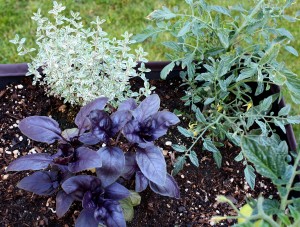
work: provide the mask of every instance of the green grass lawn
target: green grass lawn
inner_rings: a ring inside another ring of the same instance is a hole
[[[148,14],[164,5],[170,7],[177,5],[181,8],[185,4],[183,0],[127,0],[67,0],[61,1],[67,8],[66,13],[72,10],[80,13],[86,25],[97,16],[108,21],[103,25],[103,29],[112,37],[118,37],[126,31],[135,34],[140,33],[151,22],[145,19]],[[48,11],[52,8],[52,0],[0,0],[0,64],[27,62],[31,61],[28,56],[18,56],[15,45],[9,43],[9,40],[14,38],[15,33],[23,37],[27,38],[27,46],[34,47],[34,38],[36,26],[31,19],[32,14],[41,8],[42,14],[46,16]],[[148,59],[152,61],[157,60],[164,60],[164,49],[160,44],[161,37],[154,43],[147,41],[140,45],[149,53]],[[294,23],[280,22],[281,26],[291,31],[296,40],[291,43],[300,53],[300,21]],[[281,60],[285,60],[290,68],[300,76],[300,59],[284,52],[281,55]],[[228,6],[243,2],[244,4],[249,5],[251,1],[225,0],[210,0],[211,2],[225,6]],[[300,3],[296,3],[291,9],[289,13],[293,14],[300,9]],[[293,114],[300,114],[300,107],[293,105]],[[300,129],[299,126],[295,131],[300,140]],[[277,0],[282,2],[284,0]]]

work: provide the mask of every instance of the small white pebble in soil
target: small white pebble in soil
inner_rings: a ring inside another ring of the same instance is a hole
[[[200,193],[198,192],[196,192],[196,195],[200,195]]]
[[[215,213],[220,214],[220,211],[218,210],[215,211],[217,212]]]
[[[229,162],[227,161],[226,160],[226,165],[229,166]]]
[[[239,170],[237,170],[237,173],[239,173]]]
[[[165,205],[169,208],[171,207],[169,204]]]
[[[37,153],[35,149],[36,148],[31,148],[33,149],[30,149],[28,153],[30,154],[34,154]]]
[[[20,120],[16,120],[16,123],[19,124]]]
[[[172,144],[172,142],[170,141],[166,141],[165,144],[167,146],[171,146]]]
[[[12,154],[12,152],[7,150],[4,152],[7,154]]]
[[[249,188],[248,184],[245,184],[244,186],[244,190],[248,190]]]
[[[20,84],[18,85],[17,86],[18,89],[23,89],[23,85]]]
[[[183,180],[185,178],[184,175],[180,175]]]
[[[2,176],[2,180],[7,180],[9,176],[9,174],[6,174]]]
[[[232,177],[230,180],[231,184],[234,180]]]
[[[189,190],[186,188],[185,191],[186,192]]]
[[[106,144],[104,143],[103,142],[102,147],[106,147]]]
[[[188,179],[187,182],[188,184],[192,184],[192,181],[191,183]]]
[[[9,126],[9,129],[13,129],[13,126]]]
[[[23,137],[21,136],[19,136],[19,141],[23,141]]]
[[[19,154],[20,154],[18,150],[14,150],[13,152],[14,156],[14,158],[17,158]]]
[[[14,128],[18,127],[18,124],[13,124],[13,127],[16,127]]]

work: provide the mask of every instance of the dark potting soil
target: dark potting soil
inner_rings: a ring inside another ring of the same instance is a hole
[[[80,202],[74,203],[68,213],[61,219],[57,218],[55,212],[55,196],[49,197],[39,196],[17,188],[17,183],[25,176],[31,172],[5,172],[5,168],[16,158],[30,153],[55,152],[55,146],[31,141],[18,130],[18,122],[23,118],[34,115],[40,115],[49,116],[58,121],[62,129],[73,127],[73,120],[80,107],[73,107],[56,98],[45,96],[43,87],[31,86],[31,78],[27,78],[20,83],[10,85],[5,89],[0,91],[0,184],[0,226],[21,227],[34,227],[39,226],[64,227],[73,226],[81,210]],[[172,199],[155,194],[149,188],[141,193],[142,200],[140,205],[136,207],[134,219],[127,225],[132,227],[183,226],[209,226],[213,224],[209,221],[213,215],[234,215],[234,211],[227,204],[218,204],[215,199],[217,195],[225,195],[239,207],[243,205],[247,197],[256,198],[260,193],[267,196],[276,196],[276,192],[272,184],[267,179],[257,176],[255,189],[251,190],[245,181],[243,164],[234,161],[234,157],[239,153],[239,149],[233,146],[228,141],[224,141],[222,152],[223,160],[221,169],[217,168],[211,153],[202,151],[199,146],[195,148],[199,159],[200,167],[196,168],[192,165],[187,165],[175,178],[180,187],[181,199]],[[183,103],[180,99],[184,94],[183,89],[179,86],[181,81],[174,80],[170,81],[150,81],[156,88],[156,93],[161,97],[161,108],[171,111],[184,108]],[[172,162],[176,156],[169,143],[189,144],[188,140],[180,135],[175,126],[169,130],[167,135],[160,139],[156,144],[163,148],[169,172],[172,170]],[[226,221],[218,224],[218,226],[230,226],[234,222]],[[181,118],[181,126],[186,127],[188,122]],[[138,81],[132,81],[133,89],[139,85]],[[127,185],[134,185],[132,181]]]

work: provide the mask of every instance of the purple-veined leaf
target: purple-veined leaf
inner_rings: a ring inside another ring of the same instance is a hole
[[[34,193],[40,195],[50,195],[54,193],[57,189],[59,186],[59,184],[57,180],[57,174],[56,172],[42,171],[38,171],[40,172],[36,172],[31,175],[24,178],[17,184],[17,187]]]
[[[103,147],[98,150],[98,154],[100,155],[102,162],[102,167],[97,169],[96,170],[97,175],[101,180],[103,186],[105,187],[111,184],[117,180],[121,175],[123,171],[125,164],[125,157],[123,152],[120,148],[116,147]]]
[[[122,174],[122,178],[123,177],[128,180],[131,178],[138,169],[138,166],[136,162],[136,153],[132,152],[129,152],[125,153],[125,164],[124,169]]]
[[[117,201],[111,200],[108,200],[104,201],[104,202],[102,207],[101,207],[96,210],[94,215],[97,219],[98,220],[104,220],[104,224],[107,226],[120,227],[126,227],[126,224],[122,209],[120,205]]]
[[[81,132],[82,132],[88,129],[90,125],[90,122],[88,118],[87,117],[90,113],[91,111],[96,110],[103,110],[108,100],[108,98],[104,97],[100,97],[102,98],[98,98],[91,102],[81,108],[77,115],[75,119],[75,123],[78,127],[80,131]]]
[[[158,185],[153,182],[150,181],[149,186],[150,184],[150,187],[154,192],[159,194],[165,196],[173,197],[179,199],[180,197],[180,191],[178,186],[175,180],[171,175],[167,174],[165,184],[163,185]]]
[[[76,149],[76,161],[74,162],[69,163],[68,167],[69,171],[75,173],[85,170],[94,168],[98,168],[102,166],[101,158],[97,152],[86,147],[80,147]]]
[[[90,132],[86,132],[88,133],[85,133],[81,135],[80,134],[79,141],[87,145],[94,145],[100,142],[101,140],[92,133]]]
[[[99,223],[95,218],[94,215],[94,211],[89,210],[87,209],[83,209],[80,214],[76,221],[75,226],[76,227],[98,227]]]
[[[54,120],[48,117],[42,116],[30,116],[20,121],[19,125],[19,129],[20,129],[22,133],[31,139],[39,142],[43,142],[51,144],[52,143],[56,140],[62,139],[61,135],[61,131],[59,127],[59,124]]]
[[[120,184],[115,182],[115,183],[112,184],[105,188],[105,198],[111,199],[114,200],[120,200],[128,197],[130,194],[129,190]]]
[[[59,219],[60,218],[69,210],[69,209],[74,200],[72,196],[66,193],[62,190],[61,190],[57,193],[56,200],[56,213]]]
[[[111,115],[112,125],[111,136],[113,136],[124,127],[126,123],[130,121],[132,118],[132,113],[129,111],[124,110],[120,111],[119,110],[117,111]]]
[[[136,120],[140,122],[148,118],[152,115],[156,113],[159,109],[160,105],[160,99],[158,95],[154,94],[153,94],[144,99],[140,104],[133,112],[133,114]]]
[[[141,171],[137,171],[136,173],[135,180],[135,190],[136,192],[140,192],[144,191],[147,187],[149,183],[149,180],[145,177]]]
[[[91,131],[93,135],[94,135],[102,141],[106,142],[110,137],[112,126],[112,121],[110,118],[110,117],[105,111],[101,110],[93,110],[89,115],[88,117],[91,123]]]
[[[52,161],[53,161],[53,157],[51,155],[47,154],[28,154],[30,155],[23,156],[15,160],[7,167],[6,171],[15,171],[34,170],[38,170],[47,168]]]
[[[144,143],[145,141],[140,137],[140,133],[141,129],[139,122],[135,120],[131,120],[125,125],[123,129],[123,133],[127,140],[132,143]]]
[[[134,99],[130,98],[131,99],[128,99],[124,101],[121,103],[120,104],[118,108],[118,111],[128,111],[133,110],[138,107],[137,106],[137,105]]]
[[[150,143],[151,144],[139,144],[140,147],[137,149],[136,156],[136,160],[139,167],[141,171],[144,175],[146,177],[151,181],[159,185],[164,185],[165,183],[167,171],[166,173],[166,165],[165,160],[161,151],[159,148]]]
[[[82,206],[84,209],[94,211],[97,207],[97,206],[93,200],[93,196],[91,191],[87,191],[84,195],[82,201]]]
[[[152,118],[152,134],[153,140],[157,139],[162,136],[166,134],[169,127],[176,124],[180,122],[179,118],[174,114],[168,111],[159,111],[161,112],[157,112]]]
[[[62,187],[64,191],[68,194],[72,194],[73,198],[77,200],[82,200],[83,197],[85,192],[89,190],[90,190],[91,184],[92,183],[101,185],[101,181],[97,177],[88,175],[77,175],[79,176],[75,176],[71,177],[65,181],[63,182]]]

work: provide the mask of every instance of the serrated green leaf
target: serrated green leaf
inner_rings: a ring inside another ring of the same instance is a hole
[[[245,178],[247,182],[251,189],[254,189],[255,185],[256,174],[254,173],[255,171],[253,167],[251,165],[247,165],[244,170]]]
[[[299,219],[300,219],[300,212],[291,205],[288,205],[288,206],[290,213],[294,220],[295,221]]]
[[[190,154],[188,156],[191,162],[197,167],[199,167],[199,162],[197,156],[197,155],[194,151],[190,151]]]
[[[218,168],[221,168],[222,162],[222,156],[220,151],[216,152],[214,152],[213,155],[213,157],[216,163]]]
[[[272,180],[276,180],[285,174],[287,166],[286,159],[288,152],[288,148],[286,142],[276,143],[272,142],[268,137],[252,136],[248,138],[247,137],[243,137],[241,145],[244,154],[249,161],[254,164],[256,171],[265,177],[269,178]],[[264,143],[263,140],[267,140]]]
[[[277,34],[283,36],[284,36],[292,40],[294,39],[293,35],[287,30],[284,28],[280,28],[276,29]]]
[[[166,79],[168,75],[173,69],[175,66],[175,62],[172,62],[170,63],[163,68],[160,74],[160,76],[162,79]]]
[[[271,106],[273,101],[272,96],[270,96],[266,98],[260,103],[259,108],[259,110],[263,112],[266,111],[268,111],[269,110]]]
[[[202,123],[206,123],[206,120],[204,116],[198,107],[196,110],[196,117],[197,121],[201,122]]]
[[[176,175],[178,172],[182,170],[184,165],[186,162],[186,158],[183,154],[183,156],[179,156],[176,161],[174,165],[174,168],[172,172],[172,175]]]
[[[267,134],[267,130],[266,125],[264,122],[257,120],[254,121],[259,125],[259,126],[262,131],[263,134]]]
[[[287,118],[287,122],[291,124],[300,124],[300,116],[288,116]]]
[[[175,151],[180,152],[185,152],[187,150],[185,146],[183,145],[174,144],[173,146],[172,144],[172,147]]]
[[[300,182],[296,182],[293,186],[293,190],[296,191],[300,191]]]
[[[215,97],[211,98],[207,98],[204,103],[204,105],[208,105],[212,103],[215,99]]]
[[[186,137],[193,137],[194,136],[193,132],[190,131],[180,126],[177,127],[177,128],[180,133]]]
[[[278,55],[280,49],[280,45],[281,44],[277,43],[273,45],[272,45],[270,49],[267,50],[261,59],[259,63],[260,65],[264,65],[270,62],[275,59]]]
[[[285,133],[286,133],[286,130],[284,124],[280,121],[276,119],[274,119],[274,124],[279,127],[280,127],[281,130]]]
[[[185,23],[185,24],[180,30],[177,35],[177,37],[179,37],[183,36],[190,31],[191,26],[191,22],[189,21]]]
[[[180,51],[182,50],[181,46],[177,43],[172,41],[169,41],[161,43],[168,48],[173,50],[176,51]]]
[[[279,86],[283,86],[286,83],[287,79],[285,76],[278,71],[273,71],[271,76],[270,77],[270,78],[273,82]]]
[[[236,82],[249,78],[250,78],[256,74],[257,72],[257,68],[248,68],[241,70],[241,72],[236,80]]]
[[[280,109],[282,110],[279,110],[278,115],[279,116],[286,116],[290,113],[291,109],[291,105],[288,104],[284,107]]]
[[[119,202],[123,212],[124,217],[126,221],[132,221],[132,220],[134,216],[134,210],[132,205],[129,199],[125,198],[127,199],[124,199],[120,201]]]
[[[211,140],[207,139],[206,138],[203,142],[203,148],[206,150],[213,152],[219,152],[219,151],[216,146],[215,146]]]
[[[242,161],[244,157],[242,152],[241,152],[233,159],[238,162]]]
[[[224,49],[227,49],[229,46],[229,36],[227,32],[223,30],[221,30],[217,32],[217,37],[218,35],[219,40],[221,43]]]
[[[289,53],[293,54],[293,55],[298,57],[299,55],[296,49],[291,46],[285,46],[285,48]]]
[[[217,12],[228,16],[231,17],[230,12],[227,8],[220,6],[214,5],[210,7],[210,9]]]
[[[164,6],[163,6],[161,10],[157,10],[153,11],[150,15],[147,16],[148,19],[155,20],[168,20],[176,17],[176,13],[175,15],[171,10]]]
[[[156,37],[154,36],[158,33],[156,29],[155,30],[152,26],[148,26],[141,34],[138,34],[132,37],[134,38],[131,38],[137,42],[142,42],[151,37],[154,38]]]
[[[283,213],[279,213],[278,216],[284,225],[285,224],[287,226],[291,225],[291,223],[288,216]]]

